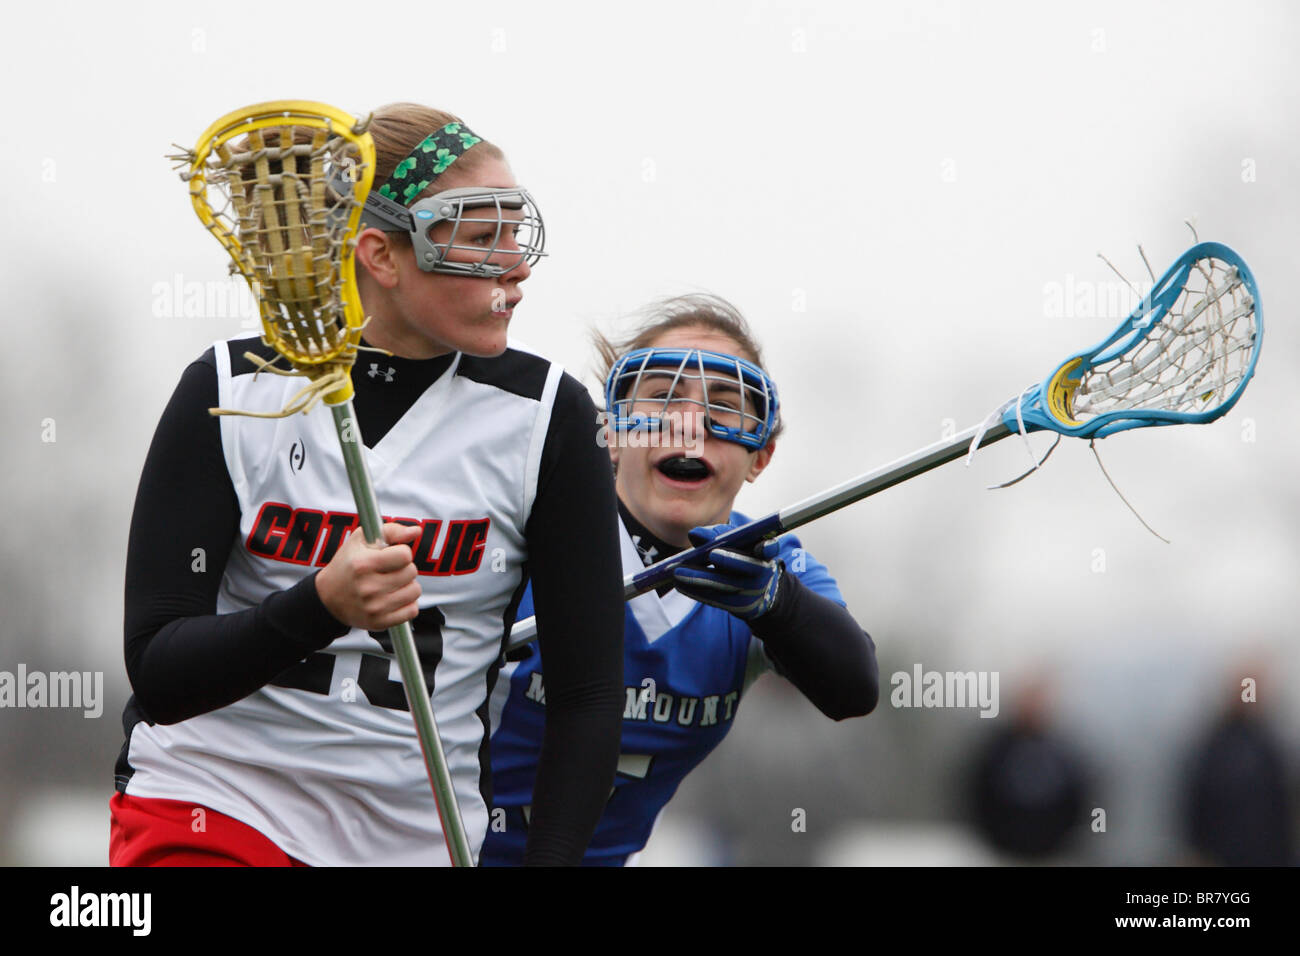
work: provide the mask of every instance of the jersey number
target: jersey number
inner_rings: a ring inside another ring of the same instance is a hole
[[[392,658],[363,652],[357,682],[370,704],[390,709],[409,711],[402,683],[389,677]],[[443,651],[442,635],[445,619],[438,607],[423,608],[411,623],[417,653],[430,695],[435,688],[435,672]],[[271,681],[271,685],[326,695],[330,693],[337,655],[329,652],[316,652],[303,661],[285,670]],[[393,651],[391,639],[386,631],[369,631],[369,635],[390,655]]]

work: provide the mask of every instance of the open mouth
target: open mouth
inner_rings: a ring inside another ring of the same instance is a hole
[[[690,458],[685,456],[668,458],[658,463],[656,467],[664,476],[676,481],[691,482],[702,482],[710,476],[711,470],[706,462],[701,458]]]

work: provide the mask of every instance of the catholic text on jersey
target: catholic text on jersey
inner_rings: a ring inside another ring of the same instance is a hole
[[[359,525],[356,512],[295,508],[282,502],[267,501],[261,507],[245,545],[251,553],[269,559],[302,565],[326,566],[346,538]],[[466,519],[418,519],[385,517],[383,521],[420,527],[421,535],[413,547],[413,561],[420,575],[443,576],[473,573],[480,566],[491,525],[490,517]]]

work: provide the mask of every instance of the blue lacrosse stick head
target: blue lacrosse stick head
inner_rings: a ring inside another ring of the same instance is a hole
[[[1011,429],[1048,430],[1075,437],[1100,438],[1119,431],[1140,427],[1213,421],[1231,410],[1253,375],[1262,345],[1262,314],[1255,277],[1243,259],[1232,248],[1207,241],[1188,249],[1166,272],[1130,316],[1100,344],[1067,358],[1043,381],[1006,406],[1001,419]]]
[[[662,429],[672,406],[683,410],[702,409],[705,426],[714,437],[757,451],[770,441],[779,421],[779,398],[775,383],[759,366],[739,356],[705,350],[673,348],[642,348],[626,353],[615,362],[606,379],[604,392],[610,427],[617,432]]]

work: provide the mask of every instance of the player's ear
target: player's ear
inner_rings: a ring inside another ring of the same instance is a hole
[[[769,465],[775,450],[776,442],[773,440],[753,454],[750,463],[750,468],[745,480],[752,483]]]
[[[397,258],[397,247],[389,235],[378,229],[369,228],[362,231],[357,238],[356,258],[370,276],[383,288],[392,289],[398,284],[399,274]]]

